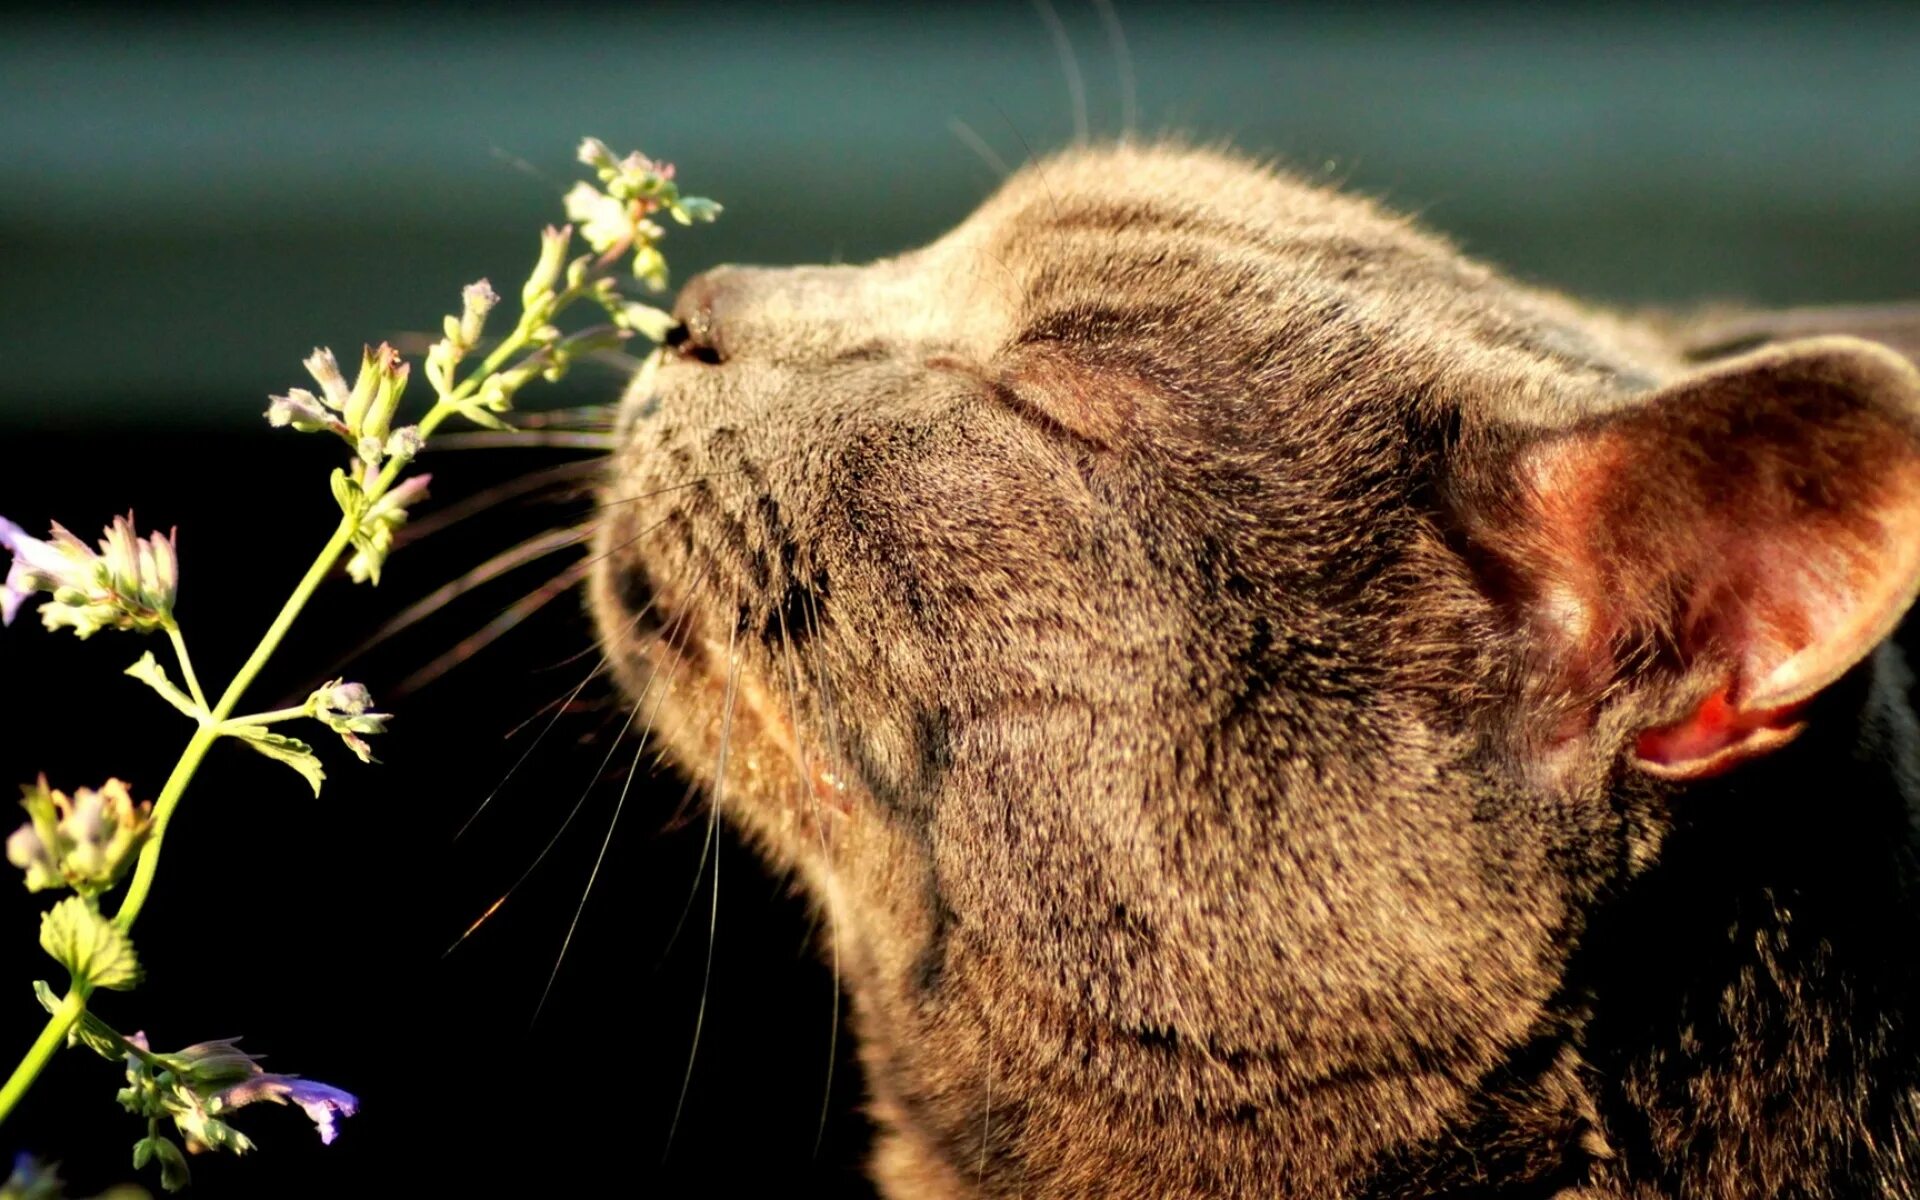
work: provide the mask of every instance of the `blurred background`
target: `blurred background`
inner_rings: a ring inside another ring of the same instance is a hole
[[[1137,127],[1226,142],[1387,199],[1525,278],[1628,306],[1728,300],[1779,305],[1920,298],[1920,9],[1886,6],[1194,5],[989,2],[966,5],[278,5],[263,10],[75,6],[10,17],[0,37],[0,511],[36,531],[52,518],[87,533],[132,505],[143,527],[181,527],[184,622],[203,676],[225,679],[331,527],[330,448],[264,427],[265,396],[299,383],[306,352],[433,329],[472,278],[517,285],[576,170],[571,151],[584,133],[677,162],[687,188],[727,204],[717,227],[675,231],[665,247],[681,278],[718,261],[856,261],[910,247],[954,224],[1016,163],[1074,138],[1077,88],[1094,137]],[[333,778],[317,803],[286,770],[229,746],[214,753],[182,810],[138,936],[150,981],[98,1007],[163,1047],[240,1033],[279,1070],[304,1072],[359,1092],[365,1110],[323,1151],[295,1112],[251,1109],[237,1120],[263,1147],[250,1160],[195,1160],[197,1196],[307,1195],[392,1185],[474,1195],[729,1192],[771,1177],[797,1192],[861,1196],[861,1090],[807,909],[738,847],[719,849],[719,915],[710,932],[701,822],[681,814],[682,783],[642,770],[561,970],[553,969],[630,760],[610,697],[590,684],[528,752],[549,711],[593,665],[577,599],[563,594],[479,654],[461,647],[569,565],[550,557],[470,593],[372,651],[353,655],[367,630],[506,547],[587,514],[581,493],[513,494],[519,482],[571,460],[554,450],[435,453],[437,502],[487,495],[483,514],[422,539],[394,559],[378,592],[330,583],[253,697],[263,707],[346,672],[401,714],[368,768],[318,740]],[[0,739],[0,777],[78,787],[117,774],[152,796],[189,730],[118,672],[145,647],[109,633],[79,646],[24,619],[0,637],[0,673],[12,698]],[[115,1106],[116,1069],[77,1051],[60,1055],[0,1144],[63,1159],[79,1193],[125,1179],[137,1124]],[[0,1056],[8,1067],[41,1023],[26,982],[53,969],[34,949],[40,899],[0,890]],[[584,795],[579,817],[512,901],[454,955],[442,951],[517,878]],[[611,400],[621,380],[608,368],[539,394],[556,406]]]

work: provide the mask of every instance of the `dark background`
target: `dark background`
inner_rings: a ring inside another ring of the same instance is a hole
[[[674,234],[666,249],[681,275],[718,261],[862,260],[930,238],[965,214],[996,178],[972,139],[1010,163],[1073,137],[1066,69],[1041,12],[1013,0],[958,9],[785,6],[276,7],[265,12],[91,8],[11,18],[0,36],[0,511],[36,531],[54,518],[88,534],[131,505],[143,527],[181,528],[181,617],[211,691],[238,664],[335,520],[325,483],[334,448],[264,427],[265,395],[298,383],[306,351],[431,328],[475,276],[517,286],[587,133],[677,161],[689,188],[728,204],[718,227]],[[402,697],[398,686],[567,565],[554,557],[473,594],[359,660],[335,667],[378,622],[507,545],[588,511],[578,494],[499,504],[398,554],[380,591],[328,584],[251,699],[266,708],[338,672],[364,681],[400,715],[370,768],[316,736],[333,778],[317,803],[290,772],[228,744],[215,749],[180,812],[138,938],[150,980],[97,1008],[164,1047],[240,1032],[276,1069],[304,1072],[360,1093],[365,1108],[324,1151],[296,1112],[259,1107],[236,1120],[263,1148],[249,1160],[196,1159],[197,1196],[336,1194],[355,1187],[571,1195],[611,1168],[614,1194],[726,1194],[759,1181],[855,1196],[865,1136],[845,1036],[828,1089],[836,1003],[807,909],[731,842],[721,847],[711,983],[701,821],[676,817],[684,785],[645,766],[544,1012],[532,1019],[616,799],[631,745],[600,767],[620,717],[603,688],[589,686],[463,839],[452,835],[520,758],[541,722],[513,731],[587,672],[588,627],[569,595],[440,680]],[[1143,127],[1232,143],[1383,196],[1523,276],[1617,304],[1866,301],[1920,296],[1920,18],[1911,7],[1120,6]],[[151,797],[189,730],[119,670],[147,647],[128,635],[48,636],[29,616],[0,636],[0,777],[74,788],[117,774]],[[58,1156],[83,1188],[129,1179],[128,1147],[141,1130],[114,1105],[115,1068],[68,1051],[0,1135],[0,1146]],[[54,969],[34,946],[40,897],[0,901],[0,1053],[9,1065],[41,1023],[26,983]],[[1097,134],[1119,130],[1119,65],[1097,8],[1059,0]],[[566,459],[546,450],[434,454],[435,504],[444,506]],[[581,817],[511,905],[450,959],[441,950],[521,872],[585,791]],[[546,402],[592,404],[617,393],[615,373],[582,371]],[[678,1128],[672,1126],[704,990],[705,1019]]]

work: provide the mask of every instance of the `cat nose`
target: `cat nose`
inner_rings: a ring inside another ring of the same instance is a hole
[[[714,365],[726,361],[719,333],[721,304],[728,287],[724,268],[705,272],[688,281],[682,288],[671,312],[677,322],[669,330],[665,339],[666,346],[680,357]]]

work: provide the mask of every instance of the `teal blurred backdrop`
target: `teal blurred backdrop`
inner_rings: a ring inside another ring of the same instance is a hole
[[[969,140],[1012,164],[1073,136],[1068,76],[1043,15],[1021,0],[951,7],[761,5],[387,9],[299,5],[259,11],[114,9],[10,19],[0,48],[0,424],[240,423],[292,381],[305,351],[433,325],[470,278],[518,279],[573,170],[571,148],[585,132],[678,161],[692,188],[727,202],[726,220],[668,247],[682,273],[721,260],[859,260],[910,246],[945,229],[994,184],[995,171]],[[1727,297],[1778,303],[1920,296],[1920,6],[1698,7],[1120,5],[1117,16],[1132,54],[1141,128],[1223,140],[1386,197],[1526,277],[1622,303]],[[1094,133],[1117,133],[1123,110],[1120,61],[1098,9],[1061,0],[1059,18],[1076,51]]]

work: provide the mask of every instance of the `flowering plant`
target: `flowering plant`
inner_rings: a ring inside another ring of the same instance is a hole
[[[0,517],[0,545],[12,558],[0,594],[0,619],[7,623],[36,595],[43,626],[85,638],[106,629],[167,635],[179,679],[149,650],[125,671],[195,723],[193,732],[152,802],[117,777],[67,795],[41,778],[23,790],[27,821],[6,839],[6,855],[31,891],[67,891],[41,917],[40,945],[69,975],[64,993],[38,980],[33,987],[49,1019],[0,1091],[0,1123],[12,1113],[58,1047],[80,1045],[124,1066],[127,1083],[117,1099],[147,1127],[133,1148],[136,1169],[154,1163],[168,1192],[188,1184],[185,1151],[248,1151],[254,1143],[226,1120],[234,1111],[261,1100],[300,1106],[328,1144],[359,1101],[345,1090],[292,1075],[269,1073],[231,1038],[156,1053],[143,1033],[120,1033],[89,1009],[95,992],[131,990],[142,976],[130,933],[149,896],[171,818],[210,748],[228,738],[295,769],[318,797],[328,774],[311,744],[282,731],[289,723],[312,719],[338,735],[361,762],[374,761],[367,737],[384,734],[392,714],[377,711],[367,687],[340,679],[328,680],[295,707],[235,715],[244,695],[318,587],[343,559],[354,581],[376,584],[411,509],[425,498],[429,475],[408,472],[439,426],[454,416],[500,431],[519,391],[536,377],[557,381],[579,357],[639,334],[660,341],[673,321],[664,311],[621,295],[616,267],[628,258],[631,275],[654,293],[666,289],[658,213],[688,225],[718,216],[718,204],[679,193],[672,167],[635,154],[616,156],[598,139],[586,139],[578,152],[599,183],[578,183],[563,200],[591,252],[571,257],[576,226],[547,227],[512,330],[487,347],[486,327],[501,298],[484,279],[464,289],[460,313],[448,316],[422,367],[433,401],[416,423],[401,423],[413,366],[388,344],[365,349],[350,384],[332,350],[318,349],[303,363],[317,390],[296,387],[271,398],[266,417],[273,426],[335,435],[347,444],[348,462],[332,472],[331,489],[341,515],[337,526],[239,671],[212,699],[197,676],[175,611],[181,577],[175,532],[139,534],[131,515],[115,519],[95,548],[56,523],[45,540]],[[564,333],[557,318],[581,300],[601,309],[606,322]],[[125,880],[125,888],[111,914],[101,904]]]

